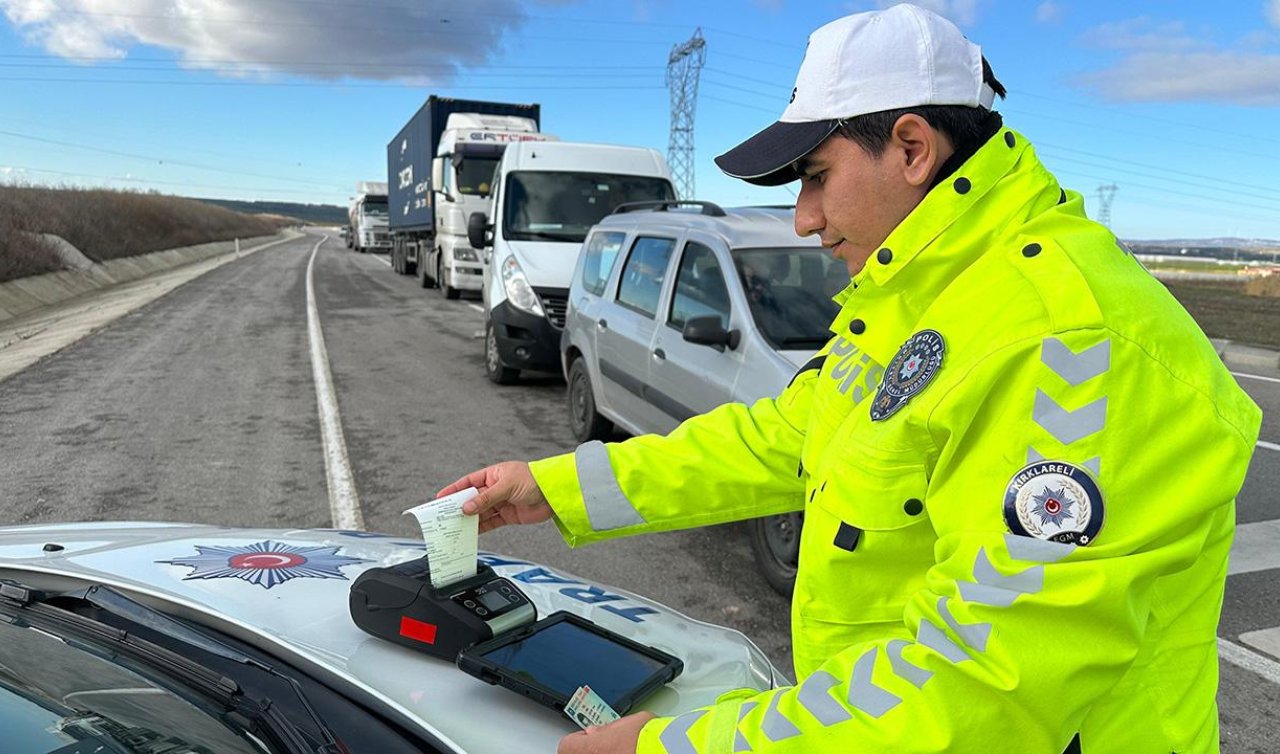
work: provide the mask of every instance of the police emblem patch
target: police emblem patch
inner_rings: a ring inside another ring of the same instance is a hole
[[[909,400],[924,389],[934,377],[940,367],[945,351],[945,344],[941,335],[935,330],[927,329],[916,333],[903,344],[886,369],[870,409],[870,416],[873,421],[880,421],[891,416]]]
[[[347,579],[340,569],[346,566],[372,561],[365,559],[338,555],[340,547],[320,546],[294,546],[269,540],[245,546],[195,546],[197,555],[176,558],[156,563],[194,568],[182,580],[204,579],[237,578],[267,589],[296,578]]]
[[[1087,545],[1094,541],[1103,523],[1103,497],[1096,483],[1085,469],[1069,463],[1054,461],[1040,461],[1025,466],[1011,480],[1005,493],[1003,513],[1006,524],[1012,534],[1068,544]]]

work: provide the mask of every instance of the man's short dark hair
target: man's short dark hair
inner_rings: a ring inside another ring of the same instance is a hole
[[[878,157],[882,154],[892,135],[893,127],[904,114],[915,114],[923,118],[933,127],[946,135],[957,152],[972,153],[1000,127],[999,115],[994,110],[956,105],[926,105],[865,114],[844,120],[837,129],[842,135],[858,144],[871,156]],[[1001,99],[1006,96],[1007,90],[995,77],[988,61],[982,57],[984,81]]]

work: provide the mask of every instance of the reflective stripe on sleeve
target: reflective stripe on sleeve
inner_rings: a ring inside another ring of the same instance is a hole
[[[741,722],[758,704],[756,701],[748,701],[741,706],[738,719],[738,727],[735,731],[735,744],[733,750],[734,754],[738,754],[752,751],[752,747],[740,730]]]
[[[676,717],[665,727],[659,736],[659,741],[668,754],[697,754],[697,750],[689,739],[688,733],[691,728],[703,715],[707,714],[707,710],[696,710]]]
[[[827,726],[850,719],[852,716],[829,691],[840,682],[827,671],[818,670],[805,679],[798,689],[796,696],[797,702],[821,724]]]
[[[645,520],[634,507],[620,488],[611,466],[607,449],[602,442],[592,441],[580,445],[575,452],[575,463],[587,516],[592,529],[598,532],[644,524]]]
[[[874,667],[878,654],[878,647],[871,647],[855,664],[850,681],[848,699],[850,705],[874,717],[878,718],[901,703],[901,698],[874,684],[872,678]]]

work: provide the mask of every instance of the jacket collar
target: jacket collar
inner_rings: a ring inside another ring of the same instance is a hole
[[[842,307],[832,325],[832,332],[851,341],[879,364],[886,366],[908,337],[926,309],[951,281],[990,248],[993,237],[1021,224],[1017,219],[1040,194],[1051,192],[1055,202],[1060,190],[1054,177],[1042,166],[1026,138],[1003,127],[950,177],[930,191],[916,208],[894,229],[881,247],[891,251],[891,259],[884,265],[874,253],[848,287],[834,298]]]

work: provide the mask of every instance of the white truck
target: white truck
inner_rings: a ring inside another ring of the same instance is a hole
[[[357,192],[349,209],[349,227],[348,246],[361,253],[384,251],[390,251],[391,243],[388,227],[387,183],[372,181],[359,181],[357,185]]]
[[[521,143],[508,145],[494,175],[489,212],[473,212],[468,219],[468,238],[472,248],[493,250],[484,254],[483,297],[485,313],[485,365],[488,378],[499,385],[517,382],[521,370],[560,372],[560,337],[564,326],[571,275],[582,243],[589,229],[621,203],[676,199],[667,163],[661,154],[653,149],[567,142]]]
[[[539,131],[540,106],[442,98],[432,95],[388,145],[388,182],[391,188],[392,269],[402,274],[416,274],[423,287],[436,287],[449,299],[458,298],[463,291],[480,292],[483,264],[480,251],[469,244],[466,224],[470,213],[487,209],[495,168],[505,148],[512,143],[555,139]]]

